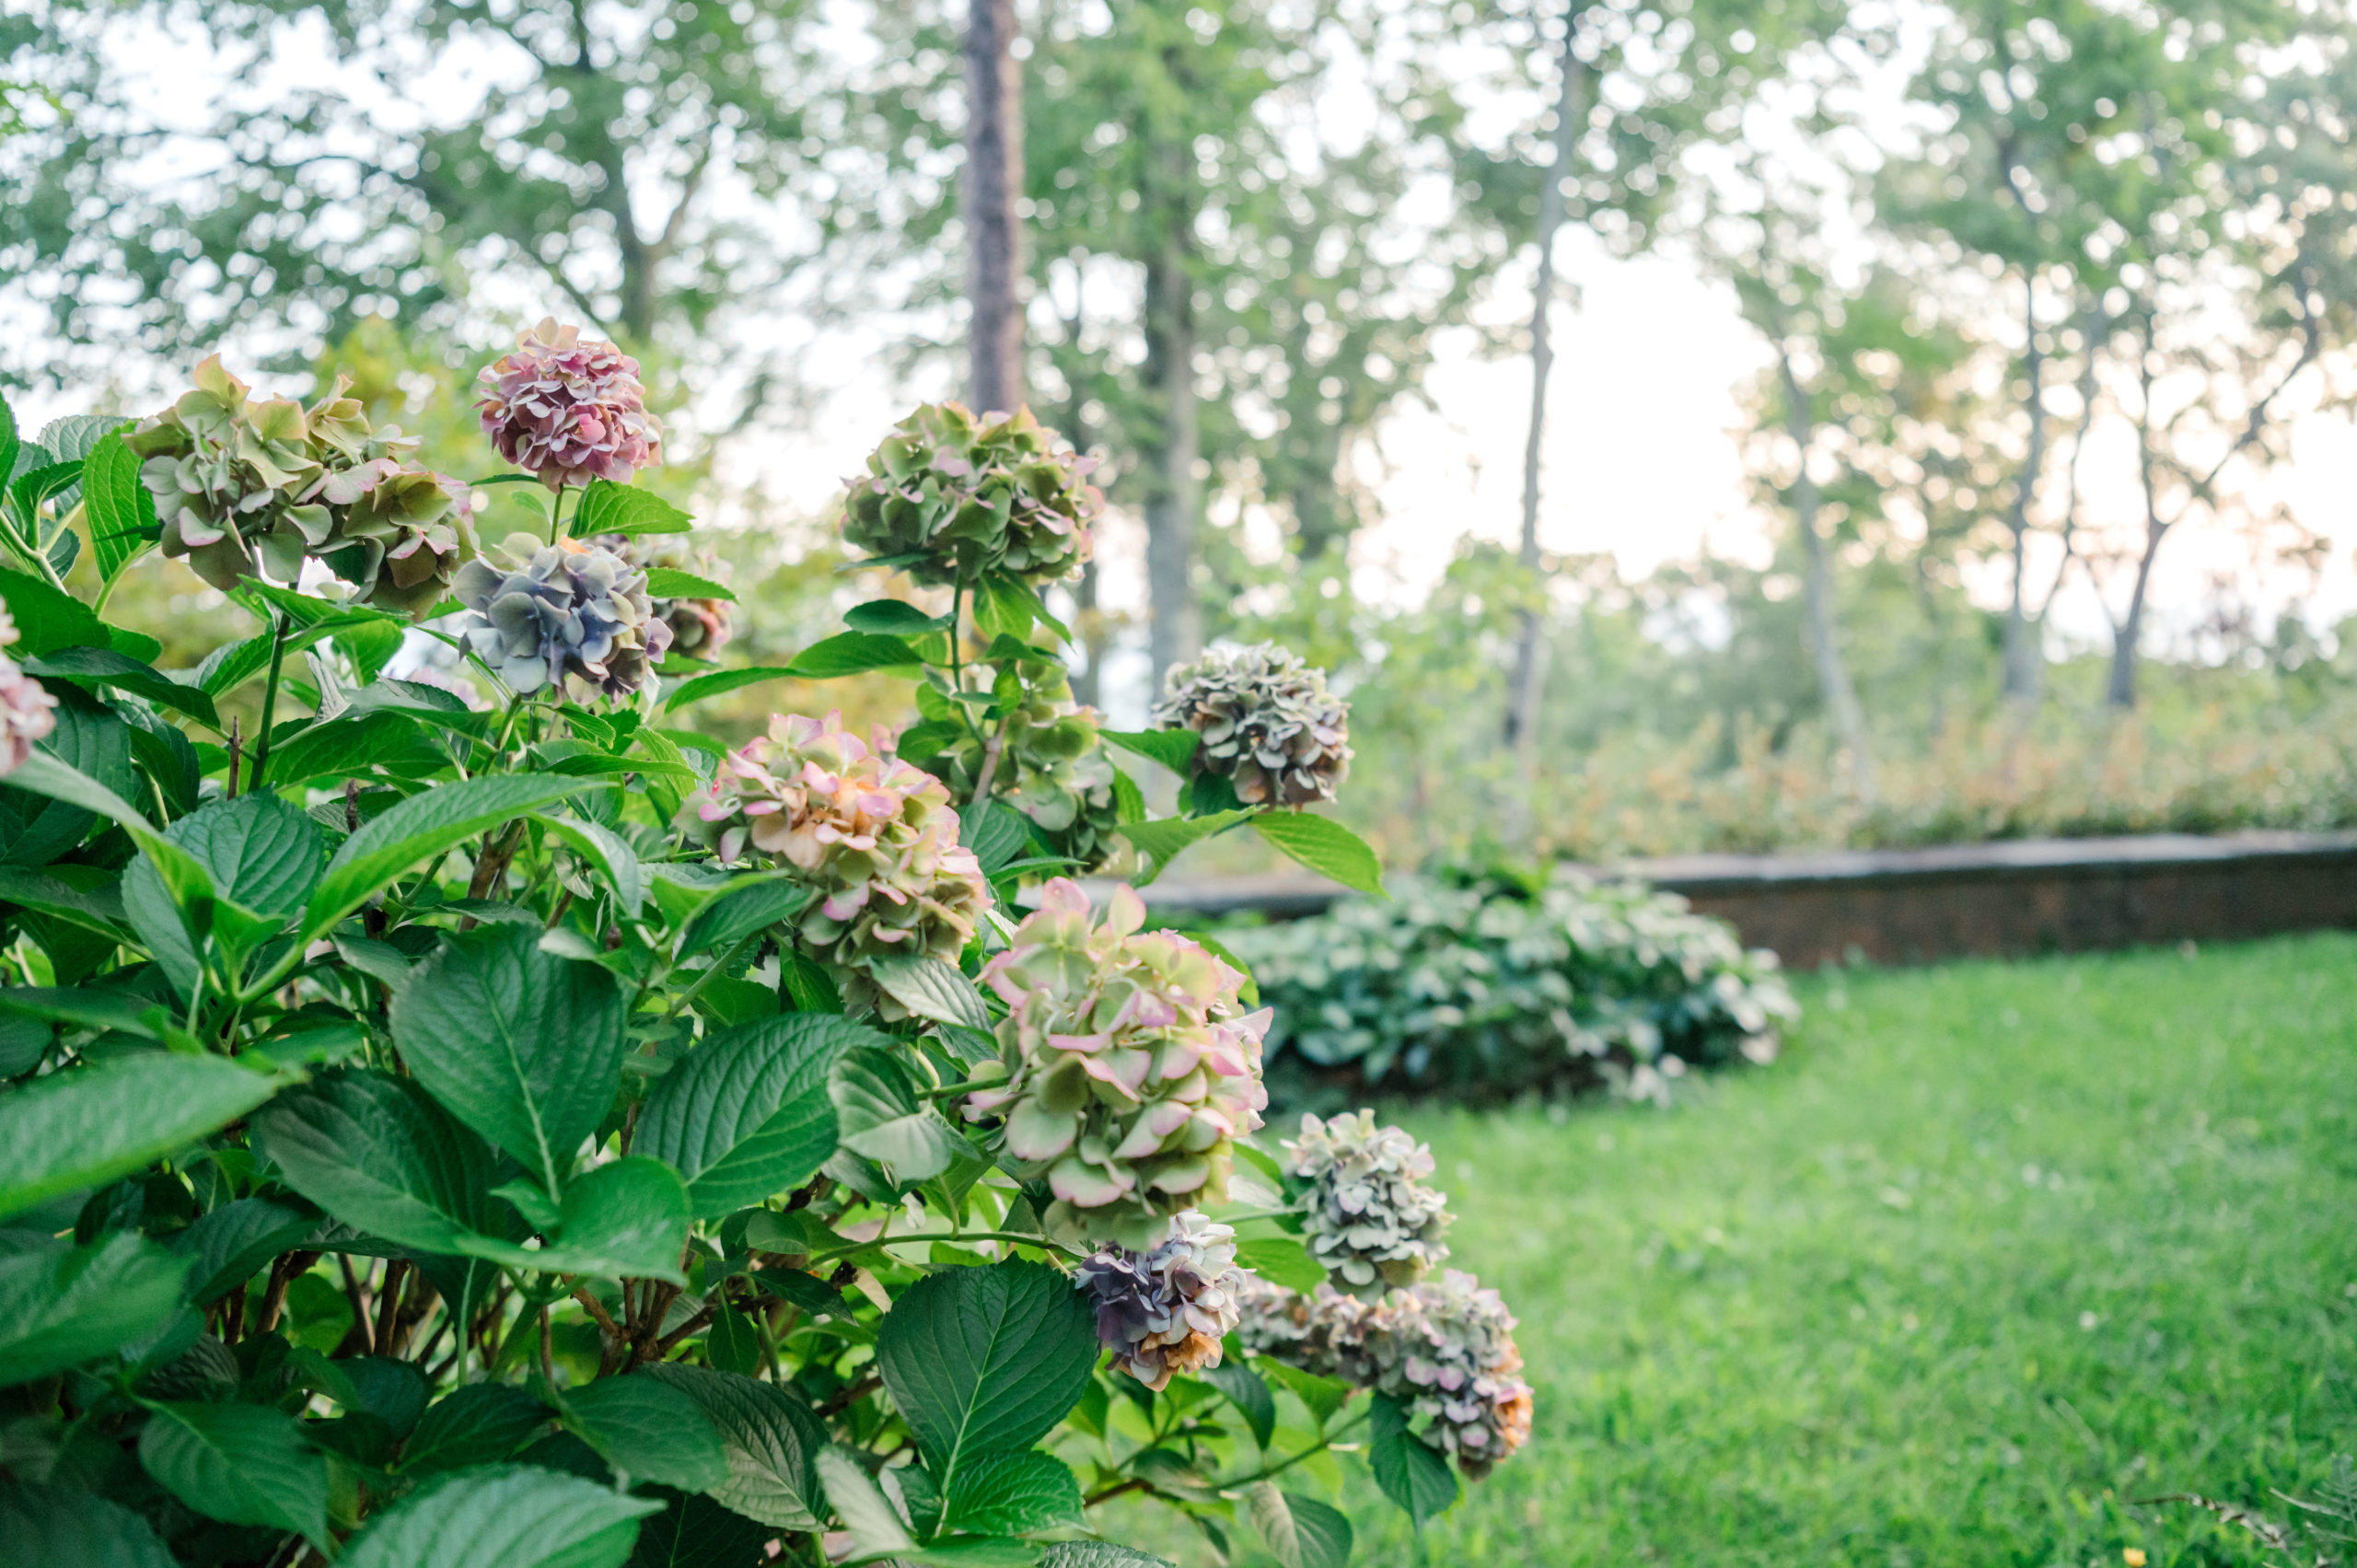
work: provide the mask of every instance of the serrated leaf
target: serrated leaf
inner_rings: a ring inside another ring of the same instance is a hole
[[[565,1424],[590,1444],[618,1472],[694,1492],[709,1492],[728,1482],[731,1473],[720,1433],[697,1400],[668,1380],[643,1375],[603,1377],[566,1393]]]
[[[598,479],[588,482],[568,527],[574,537],[588,537],[602,534],[638,535],[684,533],[691,530],[692,517],[674,505],[645,490]]]
[[[1185,773],[1200,743],[1200,736],[1192,728],[1138,732],[1099,731],[1099,738],[1106,743],[1145,758],[1175,772]]]
[[[665,1510],[643,1522],[626,1568],[764,1568],[770,1562],[765,1547],[775,1531],[719,1504],[707,1495],[672,1493],[667,1496]]]
[[[244,1283],[261,1267],[284,1253],[298,1249],[318,1228],[319,1216],[315,1212],[273,1198],[240,1198],[207,1213],[172,1239],[171,1251],[191,1262],[188,1299],[196,1306],[205,1307]]]
[[[993,877],[1021,854],[1029,842],[1020,815],[999,801],[988,801],[977,809],[970,808],[962,817],[963,841],[972,850],[985,877]]]
[[[1297,812],[1263,812],[1254,819],[1255,829],[1263,838],[1303,866],[1354,890],[1380,898],[1389,898],[1383,886],[1381,862],[1375,851],[1354,833],[1333,819]]]
[[[1405,1409],[1391,1396],[1375,1395],[1370,1425],[1369,1465],[1383,1493],[1409,1514],[1418,1529],[1454,1504],[1458,1493],[1457,1482],[1445,1458],[1413,1435]]]
[[[142,661],[131,658],[110,647],[79,645],[57,650],[48,656],[27,660],[24,668],[36,676],[114,688],[194,717],[214,729],[219,726],[213,701],[199,688],[176,681]]]
[[[1263,1380],[1239,1358],[1227,1358],[1219,1365],[1200,1368],[1195,1375],[1219,1390],[1243,1416],[1258,1446],[1266,1450],[1273,1434],[1276,1414],[1273,1398]]]
[[[833,1152],[837,1139],[837,1116],[828,1084],[830,1069],[841,1053],[855,1046],[888,1050],[888,1038],[841,1016],[799,1013],[766,1018],[715,1033],[677,1063],[650,1090],[643,1106],[633,1147],[667,1160],[687,1179],[691,1211],[702,1218],[754,1206],[808,1179]]]
[[[252,1121],[253,1142],[278,1167],[286,1184],[324,1210],[369,1235],[427,1253],[454,1254],[488,1224],[493,1156],[479,1138],[450,1117],[415,1082],[377,1071],[345,1070],[329,1074],[280,1097]]]
[[[658,1499],[636,1497],[590,1481],[525,1464],[458,1471],[432,1481],[374,1515],[346,1545],[338,1568],[620,1568],[631,1553],[643,1518],[662,1509]]]
[[[905,1553],[915,1547],[905,1523],[866,1471],[845,1451],[830,1444],[815,1456],[815,1467],[831,1509],[853,1537],[860,1554]]]
[[[424,726],[410,713],[395,708],[377,708],[320,720],[280,743],[268,759],[268,787],[287,791],[321,781],[385,776],[420,780],[447,770],[450,760]]]
[[[84,459],[81,482],[94,555],[101,583],[110,582],[156,539],[158,521],[153,497],[140,479],[141,458],[130,449],[120,434],[110,434],[98,441]]]
[[[900,637],[853,631],[836,634],[803,650],[794,657],[789,668],[795,676],[807,679],[832,679],[882,669],[915,667],[923,662],[916,650]]]
[[[626,919],[636,920],[645,895],[645,878],[636,852],[627,842],[604,826],[578,818],[537,812],[543,825],[602,873],[615,895],[617,911]]]
[[[811,889],[782,877],[767,877],[740,885],[715,895],[696,911],[681,930],[675,957],[681,959],[709,950],[725,948],[755,933],[793,918],[810,901]]]
[[[1098,1540],[1077,1540],[1056,1543],[1048,1547],[1039,1561],[1039,1568],[1177,1568],[1170,1561],[1116,1543]]]
[[[716,599],[734,603],[737,598],[727,587],[714,581],[685,571],[665,567],[649,567],[644,592],[652,598]]]
[[[427,1408],[405,1443],[399,1469],[410,1474],[434,1473],[506,1460],[525,1441],[544,1431],[552,1412],[521,1389],[508,1385],[486,1383],[463,1386]]]
[[[561,1191],[580,1146],[614,1102],[625,1050],[625,1002],[615,977],[600,966],[560,958],[542,949],[533,928],[500,925],[451,935],[409,974],[392,998],[389,1016],[393,1038],[410,1072],[455,1116],[516,1158],[552,1193]]]
[[[853,631],[903,637],[946,629],[947,618],[932,616],[917,606],[900,599],[884,598],[864,602],[844,613],[843,623]]]
[[[117,1232],[83,1248],[48,1244],[0,1258],[0,1388],[25,1382],[87,1362],[156,1331],[180,1307],[189,1264],[134,1233]]]
[[[306,908],[297,939],[308,945],[409,867],[446,851],[470,836],[583,791],[586,786],[576,780],[524,775],[504,775],[447,784],[414,796],[365,823],[336,853]]]
[[[55,1073],[0,1095],[0,1214],[13,1214],[56,1196],[115,1179],[183,1147],[259,1107],[277,1090],[280,1081],[218,1057],[141,1053]]]
[[[1318,1499],[1293,1493],[1282,1493],[1294,1525],[1300,1568],[1346,1568],[1353,1546],[1353,1532],[1349,1519],[1341,1512]]]
[[[830,1070],[830,1095],[836,1111],[839,1147],[889,1168],[891,1175],[903,1184],[923,1181],[946,1169],[966,1144],[928,1102],[918,1099],[903,1068],[889,1050],[861,1046],[841,1054]]]
[[[324,1551],[331,1545],[326,1527],[328,1477],[324,1457],[308,1442],[297,1423],[277,1410],[256,1405],[174,1403],[154,1406],[139,1440],[139,1457],[148,1474],[189,1509],[212,1519],[296,1532]]]
[[[881,989],[917,1016],[988,1033],[993,1026],[974,982],[946,959],[920,955],[899,955],[871,960],[870,974]]]
[[[81,1568],[179,1568],[145,1518],[119,1504],[87,1491],[15,1483],[0,1485],[0,1563]]]
[[[1076,1477],[1063,1461],[1040,1449],[980,1454],[962,1467],[951,1483],[945,1501],[944,1527],[981,1535],[1021,1536],[1070,1527],[1086,1527],[1082,1496]]]
[[[1252,813],[1241,811],[1225,811],[1202,817],[1156,819],[1118,826],[1115,830],[1155,862],[1149,875],[1133,879],[1139,887],[1150,882],[1180,854],[1193,844],[1247,819]]]
[[[1355,1392],[1351,1384],[1316,1375],[1266,1357],[1259,1357],[1252,1362],[1254,1368],[1271,1377],[1301,1400],[1321,1429]]]
[[[827,1513],[816,1466],[817,1455],[828,1445],[824,1427],[795,1392],[744,1376],[668,1362],[646,1367],[642,1374],[668,1383],[692,1398],[720,1434],[728,1476],[708,1493],[717,1501],[749,1518],[784,1530],[815,1531]]]
[[[64,647],[80,645],[105,647],[113,645],[107,628],[86,605],[42,579],[17,571],[0,569],[0,604],[5,604],[19,635],[8,653],[16,659],[46,656]]]
[[[1091,1313],[1067,1276],[1045,1264],[1012,1260],[984,1267],[946,1269],[917,1283],[899,1297],[879,1331],[876,1355],[885,1383],[946,1495],[955,1492],[964,1465],[982,1454],[1028,1448],[1072,1409],[1093,1373],[1098,1349]]]
[[[1306,1295],[1327,1281],[1328,1273],[1303,1244],[1289,1237],[1258,1237],[1237,1243],[1237,1262],[1271,1283]]]
[[[636,1154],[590,1168],[567,1185],[562,1201],[560,1233],[536,1250],[485,1235],[460,1237],[456,1250],[514,1267],[615,1278],[644,1277],[685,1283],[680,1260],[690,1223],[688,1194],[677,1173],[660,1160]]]
[[[749,667],[730,670],[715,671],[695,677],[681,683],[664,703],[664,712],[669,713],[707,699],[767,681],[793,677],[795,672],[787,667]]]

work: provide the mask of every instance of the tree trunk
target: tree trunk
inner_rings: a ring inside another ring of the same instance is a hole
[[[1565,214],[1564,183],[1584,120],[1585,66],[1575,52],[1581,4],[1574,4],[1566,13],[1554,153],[1541,194],[1538,226],[1538,266],[1531,329],[1533,382],[1523,467],[1521,530],[1518,560],[1535,576],[1540,565],[1538,523],[1547,391],[1553,360],[1550,315],[1555,292],[1554,245]],[[1521,756],[1527,769],[1535,752],[1546,662],[1542,617],[1535,608],[1521,614],[1513,680],[1504,728],[1506,745]]]
[[[2039,690],[2043,650],[2026,610],[2026,540],[2030,527],[2029,509],[2042,469],[2046,435],[2042,394],[2043,356],[2036,334],[2036,270],[2025,269],[2025,321],[2026,336],[2025,371],[2029,386],[2026,406],[2029,419],[2029,442],[2006,524],[2012,535],[2012,591],[2004,630],[2003,687],[2004,697],[2017,703],[2033,700]]]
[[[2114,629],[2114,644],[2107,691],[2107,702],[2113,709],[2129,710],[2137,706],[2137,664],[2142,619],[2151,571],[2167,526],[2148,517],[2147,540],[2138,564],[2127,612]]]
[[[1201,494],[1196,470],[1200,447],[1193,376],[1195,326],[1184,217],[1176,218],[1161,253],[1149,264],[1146,287],[1147,374],[1159,405],[1159,439],[1144,478],[1151,680],[1155,693],[1170,667],[1195,658],[1202,645],[1202,615],[1193,578]]]
[[[1850,754],[1853,795],[1863,803],[1870,804],[1875,799],[1875,785],[1861,706],[1840,655],[1829,550],[1818,528],[1820,498],[1805,461],[1814,434],[1810,404],[1793,367],[1789,350],[1779,344],[1779,368],[1784,390],[1787,430],[1799,453],[1799,467],[1791,499],[1807,557],[1805,604],[1820,690],[1838,738]]]
[[[968,100],[963,203],[968,246],[971,366],[970,394],[976,412],[1014,412],[1023,401],[1021,304],[1017,294],[1022,270],[1019,205],[1023,189],[1022,68],[1012,49],[1017,33],[1012,0],[972,0],[964,49]]]

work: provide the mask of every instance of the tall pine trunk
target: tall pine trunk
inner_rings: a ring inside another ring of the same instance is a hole
[[[2040,688],[2042,652],[2027,610],[2026,542],[2030,528],[2029,511],[2044,460],[2046,430],[2042,396],[2043,354],[2038,341],[2036,319],[2036,271],[2026,269],[2025,292],[2026,358],[2029,430],[2027,448],[2007,519],[2011,539],[2012,593],[2004,626],[2003,657],[2003,689],[2005,698],[2019,703],[2035,699]]]
[[[1202,615],[1194,581],[1197,524],[1201,506],[1201,484],[1196,473],[1200,447],[1194,383],[1195,320],[1184,214],[1175,215],[1160,253],[1149,263],[1146,284],[1146,373],[1157,404],[1159,429],[1144,480],[1152,683],[1155,693],[1171,666],[1194,659],[1202,645]]]
[[[1793,367],[1790,348],[1779,343],[1779,369],[1784,392],[1786,426],[1799,454],[1799,467],[1792,493],[1792,504],[1807,558],[1805,600],[1821,694],[1840,742],[1849,753],[1853,796],[1868,805],[1875,799],[1875,784],[1862,708],[1840,652],[1830,552],[1819,529],[1820,495],[1805,461],[1815,431],[1810,401]]]
[[[963,207],[967,232],[971,360],[970,394],[976,412],[1012,412],[1023,401],[1023,325],[1018,290],[1022,269],[1019,204],[1023,190],[1022,71],[1012,49],[1017,33],[1012,0],[972,0],[964,50],[968,100]]]
[[[1553,360],[1550,317],[1555,292],[1554,248],[1566,206],[1563,186],[1585,116],[1585,67],[1576,55],[1578,6],[1567,13],[1553,158],[1541,193],[1538,226],[1538,266],[1531,329],[1533,381],[1523,466],[1521,529],[1518,560],[1535,576],[1540,566],[1538,526],[1547,394]],[[1544,619],[1536,609],[1524,611],[1520,618],[1513,680],[1504,728],[1505,744],[1521,757],[1527,773],[1535,753],[1545,668]]]

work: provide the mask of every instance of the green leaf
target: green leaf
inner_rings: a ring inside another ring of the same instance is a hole
[[[81,645],[105,647],[112,645],[107,628],[87,606],[42,579],[12,570],[0,569],[0,603],[5,605],[17,628],[19,639],[8,651],[15,659],[46,656],[64,647]]]
[[[984,1267],[946,1269],[920,1281],[899,1297],[879,1331],[876,1356],[885,1383],[946,1495],[954,1494],[966,1464],[984,1453],[1028,1448],[1075,1405],[1096,1365],[1097,1345],[1092,1315],[1066,1275],[1044,1263],[1013,1260]]]
[[[566,1393],[565,1424],[590,1444],[616,1471],[694,1492],[707,1492],[726,1484],[731,1475],[720,1432],[693,1396],[665,1380],[645,1376],[603,1377]]]
[[[754,933],[795,917],[810,900],[812,890],[779,877],[767,877],[729,889],[707,900],[683,926],[675,957],[683,958],[706,950],[724,948]]]
[[[1243,1268],[1253,1271],[1271,1283],[1307,1295],[1327,1280],[1328,1273],[1303,1244],[1287,1237],[1248,1239],[1237,1244],[1237,1262]]]
[[[775,1532],[702,1494],[674,1493],[668,1496],[664,1511],[644,1522],[626,1568],[767,1568],[766,1544]]]
[[[1040,1559],[1041,1548],[1029,1542],[1001,1538],[962,1537],[939,1540],[912,1551],[899,1554],[898,1561],[936,1568],[1032,1568]]]
[[[851,1309],[838,1288],[808,1272],[788,1267],[773,1267],[753,1273],[750,1278],[762,1291],[812,1313],[848,1317]]]
[[[375,1071],[345,1070],[329,1074],[280,1097],[251,1121],[254,1144],[276,1165],[285,1184],[337,1218],[371,1236],[425,1252],[453,1254],[487,1226],[493,1157],[481,1140],[452,1119],[414,1081]]]
[[[521,1389],[509,1385],[486,1383],[463,1386],[427,1408],[405,1444],[399,1469],[409,1474],[435,1473],[505,1460],[527,1440],[545,1430],[552,1412]]]
[[[645,878],[635,850],[620,836],[601,825],[575,817],[538,813],[543,825],[602,873],[615,895],[617,909],[625,919],[636,919],[645,895]]]
[[[1242,811],[1225,811],[1202,817],[1158,819],[1118,826],[1114,830],[1155,861],[1150,875],[1134,880],[1141,886],[1151,881],[1182,852],[1198,842],[1239,823],[1252,814]]]
[[[668,1161],[687,1179],[691,1211],[699,1217],[714,1217],[753,1206],[807,1181],[835,1150],[838,1119],[829,1086],[830,1071],[840,1054],[856,1045],[888,1051],[889,1040],[874,1029],[839,1016],[797,1013],[761,1019],[712,1035],[656,1082],[643,1104],[633,1147]]]
[[[79,1568],[179,1568],[145,1518],[119,1504],[87,1491],[20,1484],[0,1484],[0,1563]]]
[[[1142,790],[1127,771],[1115,766],[1112,779],[1116,806],[1116,822],[1122,827],[1145,821],[1149,816]]]
[[[240,1198],[209,1212],[172,1239],[171,1251],[192,1263],[188,1299],[196,1306],[205,1307],[244,1283],[261,1266],[284,1253],[297,1249],[319,1227],[317,1213],[272,1198]]]
[[[836,1113],[840,1148],[885,1167],[902,1184],[921,1182],[948,1168],[961,1149],[970,1147],[928,1102],[920,1099],[894,1051],[862,1045],[844,1051],[832,1065],[829,1089]]]
[[[1353,1531],[1347,1516],[1320,1500],[1287,1492],[1283,1495],[1290,1509],[1296,1532],[1302,1568],[1346,1568],[1353,1545]]]
[[[13,473],[22,444],[21,437],[13,410],[4,397],[0,397],[0,482]]]
[[[1263,1380],[1237,1356],[1222,1360],[1222,1364],[1199,1369],[1195,1375],[1218,1389],[1243,1416],[1259,1447],[1266,1449],[1272,1438],[1276,1414],[1273,1398]]]
[[[69,679],[78,683],[108,686],[143,697],[163,707],[192,715],[215,730],[220,725],[212,700],[199,688],[176,681],[145,663],[105,646],[76,645],[26,661],[25,668],[38,677]]]
[[[80,706],[85,698],[58,710],[56,730],[12,769],[0,787],[0,859],[19,865],[43,865],[80,843],[98,814],[123,825],[142,845],[157,836],[145,817],[122,799],[119,791],[134,787],[128,725],[112,714]],[[22,803],[17,792],[45,797],[41,802]]]
[[[86,986],[70,988],[0,987],[0,1012],[52,1021],[101,1031],[117,1030],[150,1040],[161,1038],[161,1027],[170,1022],[168,1010],[144,995],[126,990]]]
[[[989,800],[979,808],[970,808],[962,815],[963,842],[973,851],[985,877],[993,877],[1020,855],[1029,842],[1021,816],[1002,803]]]
[[[955,1476],[945,1501],[944,1527],[984,1535],[1020,1536],[1086,1525],[1080,1486],[1069,1467],[1052,1455],[1038,1449],[978,1455]]]
[[[265,792],[210,803],[165,830],[162,850],[144,842],[147,853],[127,869],[122,886],[130,923],[184,997],[193,995],[204,935],[211,935],[233,962],[281,930],[318,883],[325,853],[322,830],[307,814]]]
[[[659,1363],[640,1373],[680,1389],[693,1399],[719,1433],[726,1455],[728,1477],[708,1494],[739,1514],[777,1528],[813,1532],[820,1527],[826,1511],[816,1468],[817,1456],[827,1445],[826,1430],[795,1392],[751,1377],[673,1363]]]
[[[816,1469],[829,1502],[862,1555],[881,1553],[906,1554],[915,1545],[897,1511],[857,1460],[842,1449],[831,1445],[823,1447],[815,1458]]]
[[[681,683],[665,702],[664,711],[669,713],[699,702],[766,681],[792,677],[797,672],[787,667],[750,667],[736,669],[712,672],[695,677]]]
[[[823,640],[796,655],[788,667],[793,674],[805,679],[831,679],[881,669],[914,667],[923,663],[920,654],[901,638],[852,630]]]
[[[1138,732],[1099,731],[1099,738],[1106,743],[1145,758],[1177,772],[1185,773],[1200,743],[1200,734],[1190,728]]]
[[[92,546],[101,583],[110,582],[157,537],[158,521],[152,494],[140,481],[141,458],[131,450],[120,434],[110,434],[98,442],[84,459],[81,482]]]
[[[710,579],[683,571],[666,567],[649,567],[644,592],[652,598],[716,599],[735,603],[736,596],[724,586]]]
[[[412,796],[365,823],[337,852],[306,909],[299,939],[308,945],[412,865],[438,855],[471,835],[580,792],[586,786],[575,780],[521,775],[504,775],[447,784]]]
[[[724,1301],[715,1306],[705,1338],[705,1359],[716,1371],[750,1376],[762,1366],[766,1359],[759,1330],[750,1317]]]
[[[13,1214],[57,1196],[112,1180],[211,1133],[271,1098],[280,1081],[220,1057],[138,1053],[52,1074],[0,1096],[0,1214]]]
[[[1253,1365],[1275,1379],[1300,1400],[1321,1428],[1331,1420],[1334,1413],[1348,1402],[1354,1391],[1352,1385],[1306,1372],[1266,1357],[1254,1359]]]
[[[884,598],[864,602],[843,614],[844,624],[853,631],[902,637],[912,636],[947,629],[947,616],[931,616],[919,607],[900,599]]]
[[[346,1545],[338,1568],[621,1568],[632,1551],[643,1517],[662,1509],[658,1499],[636,1497],[588,1480],[526,1464],[461,1470],[435,1479],[372,1516]]]
[[[310,726],[279,744],[270,756],[268,784],[273,790],[289,790],[316,781],[373,776],[376,769],[391,777],[420,779],[448,769],[450,760],[423,724],[407,711],[381,707],[345,714]]]
[[[1265,812],[1254,818],[1255,830],[1278,849],[1308,869],[1354,890],[1380,898],[1389,897],[1383,886],[1381,863],[1375,851],[1354,833],[1332,819],[1296,812]]]
[[[872,960],[870,972],[880,988],[917,1016],[988,1033],[993,1025],[974,983],[946,959],[918,955],[900,955]]]
[[[1074,1540],[1049,1545],[1039,1561],[1039,1568],[1177,1568],[1170,1561],[1115,1543],[1098,1540]]]
[[[599,479],[588,482],[568,528],[574,537],[588,537],[602,534],[635,535],[685,533],[691,529],[692,519],[689,514],[648,491]]]
[[[461,1237],[457,1250],[514,1267],[615,1278],[644,1276],[685,1284],[680,1261],[690,1223],[688,1193],[678,1174],[661,1161],[636,1154],[596,1167],[573,1180],[563,1191],[559,1235],[536,1250],[485,1235]]]
[[[0,1259],[0,1388],[25,1382],[85,1363],[156,1331],[180,1308],[189,1263],[134,1233],[118,1231],[87,1247],[39,1246]]]
[[[325,1552],[331,1544],[326,1527],[328,1476],[324,1457],[308,1443],[297,1423],[281,1411],[255,1404],[176,1404],[155,1405],[138,1443],[141,1461],[151,1477],[191,1510],[210,1518],[299,1533]]]
[[[61,919],[97,934],[120,938],[123,920],[119,877],[87,866],[54,866],[41,871],[0,865],[0,900]]]
[[[614,1102],[625,1050],[625,1000],[616,979],[600,966],[560,958],[540,948],[537,929],[502,924],[451,935],[405,979],[391,999],[389,1016],[394,1040],[412,1074],[459,1119],[519,1160],[552,1194],[561,1191],[580,1146]]]
[[[1457,1481],[1444,1457],[1419,1440],[1411,1431],[1407,1411],[1392,1396],[1377,1394],[1373,1400],[1368,1460],[1378,1485],[1385,1494],[1410,1515],[1418,1528],[1453,1504],[1457,1495]]]

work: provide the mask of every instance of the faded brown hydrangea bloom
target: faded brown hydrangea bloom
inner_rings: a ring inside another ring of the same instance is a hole
[[[1327,691],[1324,673],[1273,643],[1210,651],[1191,665],[1173,667],[1166,678],[1166,694],[1152,712],[1155,725],[1163,729],[1193,729],[1201,738],[1190,767],[1195,775],[1231,778],[1237,798],[1247,805],[1296,807],[1333,799],[1353,753],[1348,742],[1348,704]]]

